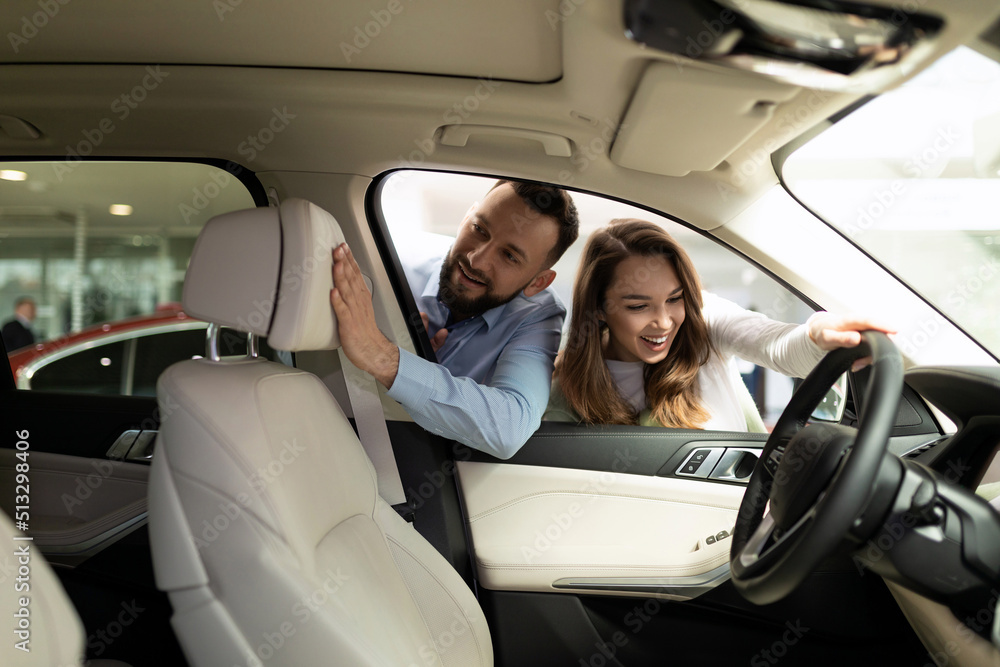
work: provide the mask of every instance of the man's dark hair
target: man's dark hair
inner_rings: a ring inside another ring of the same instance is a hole
[[[491,191],[505,184],[511,184],[517,195],[537,213],[550,216],[556,220],[559,226],[559,235],[556,243],[547,256],[547,263],[549,267],[553,266],[579,236],[579,219],[576,207],[569,193],[562,189],[543,184],[506,179],[501,179],[494,184]]]

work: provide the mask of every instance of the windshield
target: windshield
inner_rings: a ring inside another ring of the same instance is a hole
[[[790,191],[817,214],[887,267],[994,354],[1000,353],[1000,133],[1000,64],[963,46],[904,85],[869,102],[797,150],[784,163],[782,177]]]

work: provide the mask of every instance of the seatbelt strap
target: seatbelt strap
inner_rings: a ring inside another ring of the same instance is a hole
[[[342,348],[337,348],[343,376],[360,440],[376,471],[379,495],[388,503],[394,506],[407,503],[392,448],[376,382],[373,377],[354,366],[343,352]]]

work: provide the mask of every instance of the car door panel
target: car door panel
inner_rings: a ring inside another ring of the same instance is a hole
[[[51,562],[67,565],[81,562],[142,525],[146,516],[146,487],[149,469],[147,465],[73,456],[37,451],[30,454],[29,517],[28,525],[35,544]],[[0,449],[0,498],[15,498],[16,469],[19,462],[16,449]]]
[[[743,487],[673,478],[531,466],[467,462],[458,462],[457,466],[480,582],[488,589],[550,592],[554,590],[688,599],[705,589],[703,576],[728,564],[729,540],[714,537],[731,532],[743,493]],[[664,530],[650,530],[652,526],[662,526]]]

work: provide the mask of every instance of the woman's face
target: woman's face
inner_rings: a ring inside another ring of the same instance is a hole
[[[617,266],[611,283],[605,295],[603,317],[609,328],[609,338],[605,351],[605,358],[620,361],[641,361],[651,365],[666,358],[673,342],[685,318],[685,309],[682,287],[672,263],[661,255],[650,256],[632,255]]]

